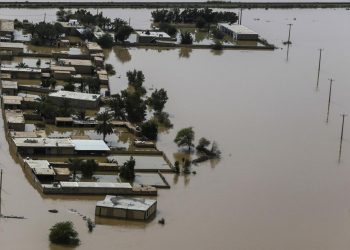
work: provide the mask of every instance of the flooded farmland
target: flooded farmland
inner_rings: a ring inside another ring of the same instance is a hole
[[[203,136],[217,141],[223,153],[220,162],[209,162],[193,167],[197,174],[185,176],[164,175],[171,186],[171,190],[159,190],[157,218],[148,223],[100,219],[93,233],[88,232],[85,222],[79,214],[69,211],[74,208],[81,214],[94,218],[95,203],[104,197],[46,196],[34,189],[10,151],[2,128],[0,135],[0,168],[4,168],[3,213],[24,216],[25,220],[2,219],[0,223],[0,249],[69,249],[50,245],[48,239],[48,229],[57,221],[72,220],[79,233],[82,243],[77,249],[137,249],[257,249],[261,250],[282,249],[329,249],[344,250],[350,247],[350,121],[346,117],[342,159],[338,164],[338,153],[341,122],[341,113],[350,113],[350,92],[349,77],[350,53],[347,47],[350,36],[348,25],[350,19],[349,10],[252,10],[244,12],[243,24],[258,32],[265,38],[280,48],[274,51],[251,51],[225,50],[218,54],[208,50],[115,48],[107,52],[106,62],[114,65],[117,72],[116,76],[110,78],[110,87],[113,93],[127,87],[126,72],[135,68],[143,71],[146,77],[145,88],[165,88],[170,96],[165,111],[169,112],[174,128],[160,135],[158,147],[170,156],[176,155],[177,149],[173,141],[177,130],[184,127],[193,126],[197,139]],[[131,18],[131,24],[138,28],[149,27],[150,14],[148,10],[119,10],[104,10],[104,14],[114,17]],[[329,77],[335,78],[329,122],[326,123]],[[315,90],[319,47],[324,49],[319,89]],[[38,22],[39,14],[47,13],[47,18],[53,18],[55,10],[29,10],[28,18]],[[282,43],[288,36],[288,23],[292,23],[292,44],[289,49],[288,60],[286,47]],[[0,14],[6,12],[7,18],[15,17],[20,18],[25,14],[23,10],[0,10]],[[157,219],[162,217],[167,221],[164,226],[158,224]],[[58,214],[49,214],[48,209],[58,209]]]

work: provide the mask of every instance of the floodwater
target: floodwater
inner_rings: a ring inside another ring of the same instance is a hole
[[[217,55],[209,50],[190,50],[112,49],[107,60],[115,65],[117,75],[111,80],[111,88],[116,91],[126,86],[125,71],[135,68],[145,72],[147,88],[165,88],[170,96],[165,110],[170,113],[174,128],[160,136],[158,146],[170,157],[178,151],[173,142],[176,131],[182,127],[193,126],[198,140],[202,136],[217,141],[223,153],[221,161],[213,163],[209,162],[194,167],[198,174],[186,176],[167,175],[171,190],[159,190],[157,218],[149,223],[100,219],[93,233],[88,233],[85,223],[78,214],[68,211],[72,208],[93,219],[95,202],[103,197],[83,197],[41,196],[31,185],[9,151],[4,132],[0,133],[1,166],[4,170],[3,213],[24,216],[26,220],[0,219],[0,249],[69,249],[50,245],[48,239],[48,230],[55,222],[72,219],[83,243],[77,249],[151,249],[155,250],[202,249],[296,250],[324,249],[329,250],[347,250],[350,246],[350,121],[346,117],[342,159],[338,164],[338,152],[342,113],[350,113],[350,92],[349,77],[350,53],[348,49],[350,12],[345,10],[296,10],[257,10],[245,11],[243,24],[257,31],[269,41],[283,48],[275,51],[224,51]],[[329,83],[330,77],[334,78],[329,124],[325,122],[326,118]],[[318,48],[324,48],[319,88],[316,92]],[[287,50],[281,43],[287,39],[288,23],[292,23],[292,44],[287,62]],[[138,20],[150,20],[149,11],[135,10],[132,14],[138,13]],[[59,209],[59,214],[51,214],[46,211],[54,208]],[[162,216],[167,223],[163,226],[156,222]],[[45,10],[29,10],[29,15]],[[116,16],[123,10],[116,10]]]

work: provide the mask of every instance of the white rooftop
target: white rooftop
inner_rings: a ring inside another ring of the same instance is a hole
[[[78,187],[83,187],[88,188],[92,187],[97,188],[115,188],[132,189],[132,186],[128,183],[122,183],[104,182],[62,182],[61,180],[60,184],[62,188],[67,187],[67,188]]]
[[[76,151],[107,151],[111,150],[109,148],[103,140],[71,140],[74,146]]]
[[[76,92],[60,90],[61,91],[50,93],[49,96],[52,97],[57,97],[61,98],[74,99],[91,101],[95,101],[99,99],[101,95],[97,94],[92,94],[88,93]]]
[[[61,138],[57,139],[51,138],[13,138],[13,140],[16,146],[19,147],[63,147],[70,148],[74,147],[70,139],[66,138],[62,139]]]
[[[27,163],[28,166],[33,169],[34,168],[48,168],[50,165],[48,161],[46,160],[39,160],[25,159],[24,162]]]
[[[5,89],[16,89],[18,88],[17,83],[16,81],[11,81],[3,80],[1,81],[2,83],[2,88]]]
[[[171,38],[167,33],[160,31],[136,31],[137,35],[145,37],[149,37],[162,38]]]
[[[103,201],[98,201],[96,205],[96,206],[103,207],[117,208],[135,210],[146,211],[153,205],[158,201],[155,200],[139,198],[130,198],[119,196],[115,196],[107,195]]]
[[[5,110],[5,116],[8,123],[13,123],[11,124],[18,123],[20,124],[25,123],[25,119],[22,110]]]
[[[0,48],[15,48],[24,49],[24,45],[23,43],[19,43],[5,42],[0,42]]]
[[[18,72],[32,72],[41,73],[41,69],[37,68],[29,68],[31,67],[25,68],[9,67],[5,66],[1,66],[1,71],[5,71]]]
[[[228,29],[232,31],[237,34],[246,34],[257,35],[259,34],[245,26],[236,24],[221,23],[217,24]]]

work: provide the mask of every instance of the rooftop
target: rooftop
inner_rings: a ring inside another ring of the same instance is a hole
[[[60,184],[62,188],[82,187],[89,188],[93,187],[94,188],[115,188],[132,189],[132,186],[128,183],[122,183],[104,182],[62,182],[61,180]]]
[[[138,36],[147,37],[164,38],[171,38],[167,33],[160,31],[136,31],[136,32]]]
[[[54,167],[54,170],[57,175],[70,175],[70,171],[69,168]]]
[[[21,103],[23,99],[23,97],[19,96],[3,96],[3,103],[9,105],[21,105]]]
[[[25,118],[24,120],[23,112],[20,110],[5,110],[5,114],[6,120],[8,123],[21,123],[19,124],[25,123]]]
[[[237,34],[244,34],[259,35],[256,32],[246,27],[246,26],[234,24],[220,23],[218,25],[230,30],[236,33]]]
[[[1,66],[1,71],[4,71],[9,72],[7,71],[14,72],[30,72],[41,73],[41,69],[37,68],[21,68],[13,67]]]
[[[146,211],[153,205],[158,201],[155,200],[139,198],[130,198],[119,196],[115,196],[107,195],[103,201],[98,201],[96,206],[103,207],[117,208],[135,210]]]
[[[88,42],[87,45],[88,50],[102,51],[102,48],[95,42]]]
[[[59,62],[63,63],[65,65],[82,66],[92,66],[92,62],[89,60],[73,59],[59,59]]]
[[[50,93],[49,96],[52,97],[57,97],[61,98],[74,99],[90,101],[95,101],[99,99],[101,95],[97,94],[92,94],[88,93],[76,92],[60,90],[61,91]]]
[[[57,138],[34,138],[36,139],[30,138],[13,138],[14,144],[18,147],[58,147],[73,148],[74,146],[69,138],[63,138],[65,139]]]
[[[5,89],[17,89],[18,87],[17,82],[15,81],[11,81],[3,80],[1,81],[2,83],[2,88]]]
[[[68,66],[63,66],[53,65],[49,68],[53,71],[67,71],[74,72],[76,71],[74,67]]]
[[[4,42],[0,42],[0,48],[15,48],[24,49],[24,44],[22,43],[18,43]]]
[[[72,140],[73,145],[75,146],[75,150],[78,151],[107,151],[111,150],[109,148],[103,140]]]
[[[55,173],[54,171],[47,160],[39,160],[25,159],[24,161],[27,165],[28,167],[32,169],[35,175],[55,175]]]
[[[14,30],[14,21],[12,20],[1,19],[0,22],[0,31],[13,32]]]

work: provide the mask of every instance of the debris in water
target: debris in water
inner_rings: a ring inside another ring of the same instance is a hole
[[[56,209],[52,209],[48,210],[50,213],[58,213],[58,210]]]
[[[166,219],[162,218],[157,222],[160,224],[164,225],[165,224],[165,220]]]

